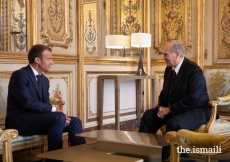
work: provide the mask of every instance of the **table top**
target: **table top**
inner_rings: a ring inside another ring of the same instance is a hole
[[[38,157],[43,158],[53,159],[57,160],[61,160],[71,162],[95,162],[116,162],[120,161],[131,162],[143,162],[143,159],[139,158],[138,158],[123,156],[114,155],[107,152],[97,151],[96,148],[96,144],[83,144],[85,145],[81,145],[70,147],[65,148],[53,151],[42,153],[37,155]]]
[[[114,130],[93,130],[95,131],[86,132],[78,134],[76,134],[77,136],[95,138],[119,143],[123,143],[143,146],[154,147],[160,147],[164,146],[169,145],[166,141],[164,135],[159,135],[147,133],[134,132],[130,131]]]

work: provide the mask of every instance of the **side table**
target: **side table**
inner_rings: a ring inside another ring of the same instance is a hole
[[[98,123],[99,129],[102,129],[103,123],[103,105],[104,85],[104,80],[106,79],[110,79],[114,80],[115,84],[115,129],[119,130],[120,128],[119,120],[120,112],[120,81],[124,81],[135,80],[136,82],[136,108],[137,122],[138,126],[140,125],[141,113],[141,107],[142,103],[141,96],[142,95],[141,88],[141,81],[145,79],[151,79],[152,83],[152,95],[154,91],[154,76],[148,75],[143,76],[131,75],[99,75],[97,82],[97,99],[98,119]]]

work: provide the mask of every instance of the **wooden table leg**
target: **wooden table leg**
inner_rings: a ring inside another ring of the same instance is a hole
[[[115,80],[115,129],[119,130],[120,128],[120,119],[119,121],[120,113],[120,83],[117,77]]]
[[[97,82],[97,101],[98,117],[98,125],[99,129],[103,129],[103,103],[104,87],[104,81],[99,75]]]
[[[136,108],[137,122],[137,126],[140,126],[141,112],[141,103],[142,105],[141,100],[142,102],[141,97],[141,79],[137,79],[136,82]]]

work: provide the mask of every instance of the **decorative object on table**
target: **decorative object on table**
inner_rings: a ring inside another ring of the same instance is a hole
[[[125,50],[126,48],[130,48],[130,36],[122,35],[106,35],[105,38],[105,44],[106,48],[121,49],[123,49],[123,57],[125,57]]]
[[[139,60],[138,67],[136,74],[137,75],[147,75],[144,70],[143,68],[142,53],[142,48],[151,47],[151,34],[147,33],[132,33],[131,36],[131,46],[133,47],[140,48]]]

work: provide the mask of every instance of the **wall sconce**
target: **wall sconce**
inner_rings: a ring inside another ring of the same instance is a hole
[[[133,47],[140,48],[139,60],[138,67],[136,74],[137,75],[147,75],[144,70],[143,68],[142,53],[142,48],[149,47],[151,47],[151,34],[145,33],[132,33],[131,36],[131,46]]]
[[[125,57],[125,48],[130,48],[130,36],[122,35],[106,35],[105,38],[105,44],[106,48],[121,49],[123,49],[123,57]]]

